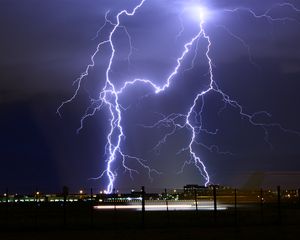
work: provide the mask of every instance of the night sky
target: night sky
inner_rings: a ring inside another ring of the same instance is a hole
[[[95,38],[97,31],[103,25],[105,12],[110,9],[109,19],[114,22],[116,14],[124,8],[131,10],[140,1],[130,0],[53,0],[49,1],[27,0],[0,0],[0,7],[0,160],[0,191],[7,187],[15,191],[31,192],[38,188],[47,191],[60,191],[64,184],[74,190],[91,187],[102,189],[106,187],[107,181],[105,177],[97,181],[89,179],[100,175],[105,168],[105,140],[108,130],[108,113],[105,107],[86,121],[82,130],[77,134],[81,118],[89,104],[90,98],[96,98],[103,86],[110,50],[105,45],[95,59],[96,63],[74,101],[61,109],[61,117],[55,112],[61,103],[71,97],[75,90],[71,83],[84,71],[98,43],[106,38],[112,27],[104,28],[101,35]],[[268,14],[274,18],[290,17],[287,21],[270,22],[264,18],[256,19],[247,11],[227,12],[223,9],[244,8],[249,7],[260,15],[273,5],[283,1],[267,0],[247,0],[243,1],[219,0],[194,1],[178,0],[148,0],[134,17],[122,17],[121,21],[131,35],[133,51],[129,62],[127,58],[130,51],[128,38],[123,29],[119,29],[115,37],[117,53],[111,76],[117,87],[136,77],[150,79],[161,85],[175,66],[184,46],[200,27],[194,16],[182,10],[200,4],[210,12],[205,23],[205,29],[212,42],[210,55],[214,65],[214,77],[220,88],[233,99],[238,101],[247,113],[252,114],[257,111],[268,111],[273,117],[259,116],[254,120],[265,123],[280,123],[284,128],[300,132],[300,93],[300,13],[287,6],[275,8]],[[152,149],[170,128],[162,127],[155,129],[144,128],[140,125],[152,125],[164,115],[175,113],[186,114],[196,94],[208,84],[208,67],[205,57],[205,41],[200,39],[194,68],[189,70],[196,50],[195,45],[188,54],[170,88],[157,96],[150,88],[141,84],[125,92],[120,100],[124,108],[123,123],[126,139],[121,144],[126,153],[146,159],[148,164],[163,174],[152,174],[153,182],[148,179],[147,171],[132,161],[128,164],[138,170],[140,174],[133,174],[134,180],[125,172],[120,163],[113,166],[117,173],[116,188],[126,191],[144,185],[152,189],[180,187],[188,183],[204,184],[203,179],[192,164],[185,167],[182,173],[178,174],[184,162],[188,158],[187,154],[177,154],[180,149],[187,146],[190,131],[180,130],[158,149]],[[212,183],[234,186],[241,186],[249,174],[257,172],[300,172],[300,134],[281,131],[278,127],[268,128],[270,145],[265,140],[265,133],[262,128],[253,126],[239,115],[238,110],[228,106],[225,110],[221,97],[213,93],[206,96],[203,117],[203,126],[211,132],[218,130],[216,135],[201,133],[197,139],[207,146],[212,146],[211,151],[200,145],[194,147],[207,167]],[[299,175],[295,174],[285,183],[289,187],[300,186]],[[300,8],[299,1],[288,1]],[[186,29],[179,37],[182,25]],[[270,180],[269,184],[279,184]],[[245,44],[249,46],[249,53]]]

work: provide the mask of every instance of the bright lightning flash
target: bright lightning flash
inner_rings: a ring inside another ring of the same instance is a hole
[[[112,28],[107,39],[99,43],[94,53],[91,57],[91,62],[86,68],[79,78],[74,82],[77,86],[73,96],[69,99],[61,104],[57,111],[59,114],[61,108],[66,104],[72,102],[76,97],[82,85],[83,80],[88,76],[90,69],[95,66],[95,57],[100,51],[102,46],[108,45],[110,49],[110,55],[108,65],[105,76],[105,82],[104,86],[100,92],[98,99],[92,99],[90,106],[81,120],[81,129],[86,118],[93,116],[96,112],[104,107],[107,108],[110,116],[109,123],[109,132],[107,136],[107,142],[105,150],[107,156],[106,163],[106,168],[100,176],[93,179],[98,179],[106,175],[108,179],[106,193],[112,193],[117,175],[114,169],[114,165],[120,160],[124,168],[131,175],[138,170],[130,168],[126,163],[129,159],[134,160],[141,166],[147,170],[150,178],[152,173],[161,174],[156,170],[151,168],[143,158],[127,155],[122,148],[122,142],[125,138],[122,122],[122,113],[123,109],[120,103],[120,95],[129,87],[133,87],[138,83],[142,83],[150,86],[153,90],[154,94],[161,94],[171,86],[172,80],[176,77],[193,46],[198,44],[199,39],[203,39],[206,43],[205,57],[207,61],[209,80],[207,87],[198,93],[185,114],[174,113],[166,116],[153,125],[143,127],[152,128],[162,125],[172,126],[172,130],[163,137],[155,147],[158,148],[165,143],[168,137],[174,134],[177,130],[185,128],[189,130],[191,134],[188,145],[180,150],[179,153],[188,152],[189,158],[182,167],[182,171],[186,164],[194,164],[205,180],[205,185],[210,184],[210,178],[206,166],[195,150],[195,145],[201,145],[210,150],[214,148],[220,149],[216,146],[207,146],[197,140],[197,136],[202,132],[213,134],[218,132],[211,132],[203,127],[202,121],[202,117],[205,101],[205,97],[211,92],[218,94],[222,97],[225,106],[230,106],[238,111],[241,117],[246,120],[254,126],[262,128],[265,134],[265,140],[269,144],[269,137],[268,128],[277,127],[283,131],[300,135],[300,133],[283,128],[279,123],[262,123],[255,120],[257,116],[262,115],[270,117],[270,114],[265,111],[256,112],[252,114],[244,112],[243,107],[235,100],[233,100],[219,88],[217,83],[214,78],[214,69],[213,60],[210,55],[210,51],[212,47],[212,41],[206,31],[205,23],[211,14],[206,8],[197,6],[188,9],[197,20],[199,28],[198,32],[188,42],[183,45],[183,49],[175,64],[173,69],[162,85],[158,85],[152,80],[139,78],[124,82],[123,86],[117,88],[111,78],[112,66],[115,59],[116,50],[114,40],[114,36],[119,29],[124,30],[127,35],[132,49],[131,38],[126,28],[121,25],[121,18],[126,17],[133,17],[136,13],[145,4],[146,0],[142,0],[133,10],[122,10],[116,15],[115,20],[108,20],[109,11],[105,16],[105,23],[98,32],[97,36],[106,25],[110,25]],[[287,17],[283,18],[275,18],[270,15],[271,10],[275,7],[289,7],[296,11],[300,11],[295,7],[288,3],[274,6],[263,14],[259,15],[250,9],[241,8],[229,9],[223,10],[226,12],[234,13],[240,10],[247,11],[255,18],[265,18],[270,21],[281,21],[294,20]],[[196,110],[200,102],[200,112]],[[185,30],[181,29],[181,34]],[[180,123],[183,119],[184,124]]]

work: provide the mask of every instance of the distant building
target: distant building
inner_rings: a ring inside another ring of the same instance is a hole
[[[206,189],[206,187],[205,186],[201,186],[196,184],[188,184],[184,186],[184,192],[188,191],[192,191],[202,189]]]
[[[190,197],[195,195],[196,192],[197,194],[198,195],[203,195],[208,193],[209,189],[207,187],[198,185],[196,184],[188,184],[184,186],[184,197]]]

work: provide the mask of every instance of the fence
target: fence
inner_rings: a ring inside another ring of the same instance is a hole
[[[69,194],[66,188],[59,194],[44,194],[38,191],[30,195],[22,195],[10,194],[8,188],[0,198],[0,228],[4,229],[19,228],[76,228],[80,227],[87,228],[127,228],[159,226],[209,226],[213,225],[232,226],[255,225],[261,224],[268,225],[295,225],[299,223],[300,217],[300,190],[283,190],[278,186],[276,190],[243,190],[228,188],[221,188],[217,186],[211,186],[207,188],[200,188],[190,187],[183,189],[164,190],[157,193],[147,193],[143,186],[140,191],[133,191],[129,193],[117,193],[116,191],[112,194],[94,193],[92,189],[74,194]]]

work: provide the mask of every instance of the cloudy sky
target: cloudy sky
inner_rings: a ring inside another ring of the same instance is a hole
[[[1,0],[0,5],[0,26],[1,30],[0,45],[0,157],[1,161],[0,176],[0,188],[8,187],[17,191],[33,191],[36,187],[49,191],[60,191],[62,185],[68,185],[74,190],[84,187],[106,188],[107,178],[95,181],[88,178],[99,176],[105,168],[105,139],[109,129],[109,115],[105,107],[86,121],[82,130],[77,134],[81,118],[89,104],[90,98],[96,98],[104,85],[106,68],[111,49],[105,45],[95,59],[96,63],[74,101],[61,109],[62,117],[57,116],[56,110],[63,101],[71,97],[76,87],[71,84],[84,71],[99,42],[106,39],[112,28],[108,24],[97,37],[97,32],[104,22],[105,13],[109,10],[108,18],[113,22],[117,13],[123,9],[131,10],[139,2],[132,0],[121,1],[95,0],[57,0],[49,1],[27,0]],[[300,13],[288,5],[283,6],[275,5],[283,1],[267,0],[235,1],[209,0],[203,1],[165,0],[147,0],[134,17],[121,17],[121,22],[131,36],[132,46],[131,55],[128,36],[122,27],[115,33],[116,56],[111,74],[111,78],[117,87],[134,78],[147,78],[158,84],[163,84],[176,65],[176,60],[184,50],[184,45],[199,31],[199,19],[194,10],[199,6],[206,10],[205,29],[212,42],[210,54],[213,61],[215,81],[224,92],[240,103],[249,114],[259,111],[268,111],[272,117],[261,116],[254,120],[264,123],[279,123],[285,128],[300,132],[299,122],[300,82]],[[183,172],[178,174],[183,164],[188,158],[188,154],[177,154],[180,149],[187,146],[191,133],[186,129],[177,132],[158,148],[153,149],[162,137],[171,130],[166,126],[154,129],[144,128],[140,125],[152,125],[164,115],[175,113],[186,114],[196,94],[208,85],[208,65],[205,57],[206,41],[200,38],[198,45],[193,46],[183,62],[178,75],[173,79],[171,88],[159,95],[155,95],[149,87],[140,85],[125,92],[120,99],[123,108],[123,125],[126,138],[122,143],[123,152],[146,159],[148,165],[163,173],[153,175],[153,182],[149,181],[147,171],[133,162],[127,163],[139,171],[132,180],[122,167],[119,159],[113,166],[118,176],[115,187],[125,190],[144,185],[154,189],[169,187],[181,187],[187,183],[203,184],[203,179],[193,165],[186,166]],[[201,133],[197,140],[207,146],[212,146],[211,151],[200,145],[194,145],[195,149],[207,167],[213,183],[241,186],[243,176],[256,172],[300,171],[300,135],[282,131],[278,127],[268,128],[270,146],[265,140],[265,133],[262,128],[253,126],[245,119],[241,118],[237,109],[229,107],[223,109],[223,101],[218,94],[209,94],[205,99],[205,106],[203,114],[203,126],[210,131],[217,131],[216,135]],[[268,13],[270,17],[285,20],[272,22],[265,18],[256,18],[245,8],[251,8],[259,16],[274,6]],[[288,1],[300,9],[297,1]],[[240,8],[235,13],[226,10]],[[191,70],[193,58],[195,65]]]

